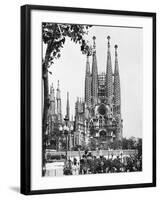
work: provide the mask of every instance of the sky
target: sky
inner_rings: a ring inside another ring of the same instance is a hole
[[[98,73],[106,71],[107,55],[107,36],[110,35],[112,65],[112,69],[114,72],[114,45],[117,44],[118,46],[118,57],[120,77],[121,91],[121,109],[123,121],[123,136],[128,138],[132,136],[137,137],[142,137],[142,76],[143,54],[142,50],[143,34],[143,29],[138,28],[116,27],[98,26],[94,26],[89,29],[89,32],[86,38],[92,45],[93,41],[91,37],[96,36],[96,49],[97,59]],[[49,75],[49,84],[53,83],[55,90],[57,87],[57,82],[59,79],[60,84],[62,103],[62,111],[63,117],[66,113],[66,105],[67,91],[69,92],[70,110],[70,116],[74,116],[75,110],[75,104],[77,97],[84,98],[84,84],[85,76],[86,60],[86,56],[81,53],[79,44],[75,44],[68,38],[65,43],[64,47],[61,51],[61,55],[60,59],[56,60],[50,69],[53,75]],[[92,65],[92,57],[90,57],[90,68]]]

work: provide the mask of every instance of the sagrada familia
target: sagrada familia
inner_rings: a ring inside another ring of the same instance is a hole
[[[77,98],[75,105],[75,114],[74,118],[70,119],[69,93],[67,93],[67,97],[66,116],[67,117],[69,126],[73,126],[72,132],[72,136],[70,140],[70,147],[73,147],[77,145],[87,145],[93,138],[97,144],[103,144],[111,141],[118,140],[122,139],[123,126],[123,122],[121,114],[121,95],[120,78],[118,62],[118,55],[117,51],[118,47],[117,45],[114,46],[115,50],[115,55],[114,74],[112,71],[111,48],[110,41],[110,36],[107,37],[108,42],[107,47],[107,60],[106,69],[104,73],[98,74],[97,58],[96,53],[96,39],[94,35],[93,39],[92,62],[92,67],[90,70],[89,55],[87,55],[85,77],[84,100],[81,98]],[[50,109],[50,118],[54,125],[56,124],[59,126],[64,125],[64,122],[62,118],[61,103],[60,90],[58,81],[57,94],[55,99],[53,85],[51,86],[50,93],[50,102],[51,100]]]

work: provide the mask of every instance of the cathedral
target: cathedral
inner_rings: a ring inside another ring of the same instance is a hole
[[[49,93],[50,104],[48,112],[48,125],[47,136],[48,134],[47,146],[58,151],[58,150],[62,150],[66,149],[66,142],[67,142],[67,147],[68,150],[72,148],[74,143],[74,129],[73,131],[74,123],[73,119],[74,118],[70,119],[70,112],[69,97],[69,93],[67,92],[66,114],[64,118],[63,117],[62,112],[61,93],[59,79],[58,82],[56,91],[56,93],[52,82],[52,84],[50,87],[50,95]],[[66,140],[66,137],[64,133],[65,132],[64,127],[68,126],[69,130],[67,134],[67,141]]]
[[[89,55],[87,55],[85,77],[84,99],[78,97],[75,103],[75,114],[74,118],[70,119],[69,93],[67,93],[66,114],[64,120],[62,116],[61,103],[61,98],[59,80],[56,91],[56,98],[53,86],[51,84],[50,91],[50,105],[48,118],[49,124],[48,129],[50,140],[51,141],[55,140],[55,136],[59,133],[60,127],[65,127],[65,119],[69,120],[68,121],[68,125],[74,127],[70,133],[68,143],[69,148],[75,147],[78,145],[83,146],[87,146],[92,140],[96,141],[97,146],[116,140],[121,140],[122,136],[123,122],[121,114],[121,97],[120,78],[118,62],[118,55],[117,51],[118,47],[117,45],[114,46],[115,50],[115,55],[114,74],[112,71],[110,36],[107,37],[108,42],[107,47],[107,60],[105,72],[99,74],[98,71],[96,51],[96,39],[94,35],[93,39],[92,62],[92,67],[90,70]],[[60,146],[55,148],[60,149]],[[56,140],[55,143],[56,146]]]
[[[94,138],[97,144],[105,143],[116,140],[121,140],[122,136],[123,121],[121,115],[121,96],[120,79],[118,61],[118,55],[117,51],[118,47],[117,45],[114,46],[115,50],[115,57],[114,74],[112,71],[112,66],[110,44],[110,36],[107,37],[108,42],[107,47],[107,58],[106,69],[104,73],[98,74],[97,58],[96,53],[96,39],[94,35],[93,40],[92,65],[92,67],[90,70],[89,56],[87,56],[86,66],[85,79],[84,100],[78,98],[75,104],[75,143],[81,145],[89,143],[90,140]]]

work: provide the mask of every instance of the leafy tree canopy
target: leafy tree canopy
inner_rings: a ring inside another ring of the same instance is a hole
[[[69,37],[71,40],[72,41],[76,43],[79,43],[81,52],[84,54],[91,55],[91,46],[88,45],[88,41],[86,41],[84,37],[87,33],[88,35],[88,29],[92,26],[88,25],[83,25],[67,24],[47,23],[43,23],[42,26],[42,38],[45,45],[46,43],[47,47],[45,57],[43,61],[43,67],[49,68],[53,62],[54,59],[60,58],[61,54],[60,52],[64,45],[66,40],[66,37]]]

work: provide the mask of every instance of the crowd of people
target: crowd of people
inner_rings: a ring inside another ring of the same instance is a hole
[[[116,156],[112,155],[106,158],[106,157],[102,155],[98,156],[92,155],[92,153],[87,151],[85,151],[81,158],[81,155],[79,159],[75,158],[73,160],[69,159],[65,161],[64,167],[63,171],[64,175],[75,175],[88,174],[107,173],[127,172],[142,171],[142,157],[138,154],[127,156],[123,156],[123,154],[119,155]]]

